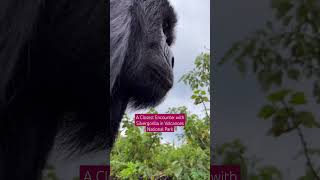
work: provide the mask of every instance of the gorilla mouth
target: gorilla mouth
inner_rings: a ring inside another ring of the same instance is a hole
[[[167,90],[171,89],[173,85],[173,81],[170,79],[168,78],[164,80],[162,84],[163,88]]]
[[[169,72],[167,76],[167,73],[159,73],[159,71],[154,71],[154,79],[157,80],[153,82],[155,83],[159,83],[158,85],[167,91],[171,89],[173,85],[173,80],[171,72],[170,74]]]

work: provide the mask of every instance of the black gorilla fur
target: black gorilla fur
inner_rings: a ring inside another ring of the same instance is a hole
[[[77,1],[65,0],[1,0],[0,5],[0,156],[0,179],[31,180],[41,179],[41,173],[51,149],[56,139],[72,152],[78,152],[83,153],[111,148],[113,143],[123,114],[129,102],[135,107],[140,108],[157,105],[172,86],[172,55],[169,47],[174,40],[173,31],[176,21],[176,17],[172,8],[166,0],[111,0],[107,2],[100,0],[81,0]],[[107,23],[110,22],[110,30]],[[60,137],[56,138],[59,133]]]

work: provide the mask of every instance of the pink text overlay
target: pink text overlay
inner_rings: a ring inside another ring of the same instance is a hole
[[[184,114],[135,114],[135,126],[145,126],[146,133],[147,132],[174,132],[176,126],[185,126],[186,120],[186,115]]]

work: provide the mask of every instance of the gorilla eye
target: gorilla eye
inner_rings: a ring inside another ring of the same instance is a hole
[[[170,29],[170,24],[168,22],[164,22],[162,26],[162,28],[163,32],[166,37],[166,43],[170,46],[172,42],[171,43],[170,36],[170,31],[169,33]]]
[[[170,27],[168,26],[170,26],[168,22],[166,20],[162,25],[162,29],[164,34],[167,36],[168,36],[169,29]]]

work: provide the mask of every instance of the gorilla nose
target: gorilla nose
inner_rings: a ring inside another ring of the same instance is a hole
[[[174,66],[174,58],[173,56],[171,61],[172,69]]]

